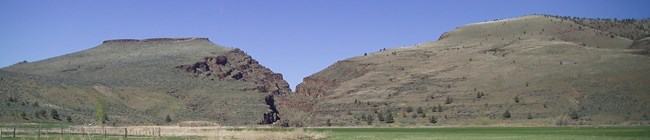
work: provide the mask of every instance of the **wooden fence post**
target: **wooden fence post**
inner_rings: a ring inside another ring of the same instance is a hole
[[[128,134],[128,132],[127,128],[124,128],[124,137],[126,138]]]
[[[16,132],[16,128],[14,126],[13,131],[13,138],[15,138]]]

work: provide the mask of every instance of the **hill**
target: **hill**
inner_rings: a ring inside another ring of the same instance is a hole
[[[86,50],[35,62],[23,62],[0,69],[0,98],[3,102],[0,120],[11,122],[65,122],[64,118],[70,117],[73,124],[94,124],[95,110],[100,101],[105,101],[110,125],[157,124],[165,124],[186,121],[206,121],[223,125],[240,125],[260,123],[264,124],[276,121],[277,111],[272,103],[273,95],[283,95],[291,92],[287,83],[280,74],[273,72],[239,49],[225,48],[211,42],[206,38],[155,38],[143,40],[129,39],[108,40],[96,47]],[[56,110],[61,116],[59,120],[53,119],[50,114],[51,110]],[[168,114],[173,122],[164,121]]]
[[[297,110],[290,114],[282,114],[286,124],[299,126],[306,125],[314,126],[333,125],[338,126],[373,125],[378,126],[395,125],[399,126],[450,125],[553,125],[564,120],[572,124],[630,124],[647,123],[650,110],[650,79],[650,60],[648,46],[650,19],[635,20],[593,19],[538,15],[530,15],[511,19],[505,19],[464,25],[441,35],[437,41],[423,43],[412,46],[388,49],[339,61],[325,69],[305,78],[297,87],[295,95],[282,98],[279,102],[279,110]],[[389,115],[394,119],[394,123],[385,121]],[[433,115],[438,123],[429,123]]]

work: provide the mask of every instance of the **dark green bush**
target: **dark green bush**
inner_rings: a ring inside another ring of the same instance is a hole
[[[569,113],[569,117],[574,120],[580,119],[579,118],[579,113],[578,115],[577,111],[574,110]]]
[[[387,113],[386,120],[385,122],[388,123],[394,123],[394,118],[392,114],[393,113]]]
[[[452,98],[448,96],[445,101],[445,104],[450,104],[454,101],[453,100]]]
[[[438,122],[435,116],[431,116],[429,119],[429,122],[433,124],[437,123]]]
[[[413,112],[413,107],[409,106],[406,107],[406,112],[408,113]]]
[[[58,113],[55,109],[51,109],[50,114],[50,116],[53,118],[51,119],[60,120],[60,117]]]
[[[509,110],[506,110],[503,115],[503,119],[504,118],[506,119],[511,118],[511,114],[510,114]]]
[[[167,115],[165,119],[165,122],[169,122],[168,123],[172,121],[169,115]],[[328,121],[329,121],[329,120],[328,119]]]
[[[515,96],[514,99],[515,103],[519,103],[520,101],[519,97],[517,96]]]

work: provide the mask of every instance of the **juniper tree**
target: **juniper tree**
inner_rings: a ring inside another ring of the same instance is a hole
[[[372,125],[373,120],[374,122],[374,116],[372,114],[368,114],[370,115],[366,116],[366,121],[368,125]]]
[[[452,98],[448,96],[446,99],[445,104],[450,104],[454,101],[453,100]]]
[[[435,116],[431,116],[429,119],[429,122],[433,124],[437,123],[438,122]]]
[[[166,115],[165,122],[169,122],[168,123],[172,121],[169,115]]]
[[[58,113],[55,109],[51,109],[50,113],[52,118],[52,119],[59,120],[61,119],[58,117],[60,117]]]
[[[329,126],[333,125],[331,124],[331,120],[329,119],[326,120],[326,125]]]
[[[504,118],[506,119],[511,118],[511,114],[510,114],[509,110],[506,110],[503,115],[503,119]]]
[[[579,115],[578,115],[577,111],[574,110],[572,111],[571,112],[569,115],[570,118],[574,120],[575,120],[579,119]]]
[[[520,102],[519,98],[520,97],[516,96],[515,95],[514,100],[517,104],[518,103]]]
[[[394,123],[394,118],[392,114],[393,113],[388,112],[390,113],[387,113],[386,120],[385,122],[388,123]]]
[[[406,112],[408,113],[413,112],[413,107],[409,106],[406,107]]]
[[[384,116],[380,113],[377,113],[378,117],[377,115],[379,121],[384,122],[385,120]]]
[[[21,112],[20,115],[22,119],[23,117],[23,119],[27,120],[27,114],[25,112]]]

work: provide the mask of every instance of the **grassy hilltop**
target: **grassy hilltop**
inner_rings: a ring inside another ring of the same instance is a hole
[[[564,124],[647,124],[650,105],[650,79],[650,61],[648,46],[650,19],[636,20],[589,19],[540,15],[530,15],[521,17],[464,25],[445,33],[436,41],[398,48],[386,49],[339,61],[327,68],[306,78],[297,87],[295,96],[285,98],[281,104],[281,110],[301,110],[295,114],[285,114],[294,118],[287,121],[296,125],[325,126],[356,126],[361,125],[386,126],[467,125],[554,125],[559,120]],[[389,114],[395,122],[385,121]],[[431,117],[436,117],[436,123],[431,123]]]
[[[173,124],[184,121],[205,121],[222,125],[237,125],[256,124],[262,121],[263,115],[269,111],[269,106],[263,99],[273,94],[286,94],[288,87],[277,93],[256,90],[261,88],[267,90],[262,83],[286,83],[280,76],[278,81],[265,81],[257,82],[256,79],[245,81],[249,77],[268,77],[267,74],[272,72],[238,49],[226,48],[217,45],[204,38],[163,38],[159,39],[134,40],[130,39],[118,40],[109,40],[98,46],[87,50],[34,62],[19,63],[0,70],[0,99],[3,103],[0,112],[0,120],[7,122],[45,122],[66,123],[69,116],[72,124],[86,124],[95,123],[95,109],[101,99],[106,102],[109,125],[164,124]],[[219,56],[222,60],[220,64],[210,63],[210,59]],[[55,110],[62,116],[58,119],[52,119],[51,110]],[[203,71],[207,70],[224,70],[223,72]],[[171,122],[165,120],[169,114]]]

